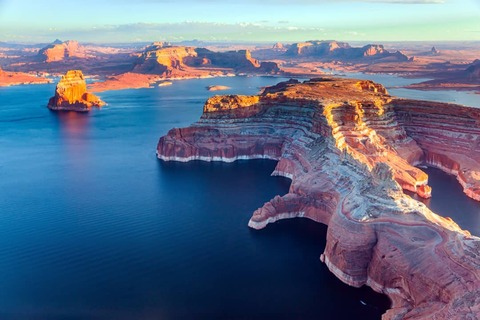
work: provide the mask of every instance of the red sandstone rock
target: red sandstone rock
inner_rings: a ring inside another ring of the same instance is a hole
[[[91,93],[87,92],[86,82],[84,78],[83,73],[79,70],[69,70],[60,80],[56,87],[55,96],[49,99],[48,108],[52,110],[60,110],[81,111],[79,112],[89,111],[94,106],[98,108],[106,104],[97,97],[97,96]]]
[[[276,197],[254,212],[248,226],[259,229],[282,218],[306,217],[328,225],[327,244],[321,259],[336,276],[349,285],[359,287],[366,284],[391,298],[392,306],[383,319],[476,319],[480,313],[480,239],[462,230],[450,219],[440,217],[402,192],[402,188],[412,190],[423,196],[428,196],[427,175],[412,165],[424,162],[437,165],[456,174],[467,186],[469,196],[480,190],[480,166],[475,145],[480,139],[480,111],[455,105],[390,98],[384,88],[369,81],[338,79],[318,79],[302,83],[292,81],[268,88],[259,96],[236,96],[214,97],[206,102],[201,120],[188,128],[173,129],[158,141],[157,154],[160,159],[182,161],[197,159],[208,161],[233,161],[237,159],[270,158],[279,161],[273,174],[288,177],[293,180],[288,194]]]
[[[0,87],[5,86],[9,86],[27,84],[42,84],[52,82],[49,79],[26,73],[20,72],[11,72],[5,71],[0,68]]]
[[[59,61],[69,58],[75,57],[80,58],[86,58],[87,54],[85,48],[76,41],[70,40],[63,42],[57,40],[49,45],[41,49],[38,54],[39,59],[48,63],[50,62]]]
[[[129,72],[118,75],[108,77],[103,81],[99,82],[95,82],[89,85],[89,88],[94,92],[100,92],[110,90],[135,89],[142,88],[149,88],[155,83],[161,80],[162,78],[156,75],[148,74],[142,74]]]
[[[246,50],[220,52],[216,52],[203,48],[167,45],[163,43],[150,45],[140,54],[137,62],[133,69],[134,73],[153,74],[168,78],[192,76],[204,76],[209,75],[213,72],[219,72],[223,69],[229,69],[236,72],[277,73],[280,71],[277,64],[273,62],[261,62],[251,57],[250,51]]]

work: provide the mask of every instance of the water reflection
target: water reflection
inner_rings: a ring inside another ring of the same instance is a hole
[[[58,129],[60,148],[63,149],[58,155],[58,161],[63,163],[65,167],[65,173],[71,175],[72,181],[77,181],[83,177],[85,172],[85,167],[89,165],[90,153],[91,113],[81,113],[70,111],[66,112],[54,112],[53,116],[54,116],[58,125]]]
[[[61,135],[64,140],[76,139],[80,139],[85,138],[88,131],[89,131],[90,115],[91,114],[82,112],[82,113],[71,111],[64,112],[53,112],[58,120]]]

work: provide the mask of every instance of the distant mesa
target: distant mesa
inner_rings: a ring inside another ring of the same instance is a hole
[[[37,60],[49,63],[57,61],[62,61],[68,58],[87,58],[88,56],[86,52],[85,47],[81,46],[77,41],[70,40],[63,42],[57,39],[55,41],[43,48],[39,50],[37,56]]]
[[[272,49],[276,51],[286,51],[286,48],[282,43],[278,42],[277,43],[273,45]]]
[[[220,85],[211,85],[206,87],[208,91],[220,91],[227,90],[231,89],[231,87]]]
[[[431,55],[439,55],[440,53],[441,52],[437,50],[435,46],[434,45],[431,49]]]
[[[409,61],[408,57],[399,51],[391,52],[385,49],[383,45],[375,44],[371,44],[361,47],[351,47],[348,43],[335,41],[310,41],[292,44],[285,54],[285,55],[293,57],[313,57],[331,59],[353,60],[370,59],[385,59],[399,61]]]
[[[344,42],[330,41],[306,41],[308,42],[293,43],[287,51],[285,55],[292,56],[326,56],[338,49],[349,49],[351,48],[349,44]]]
[[[78,70],[69,70],[61,79],[57,85],[55,91],[55,95],[48,101],[48,109],[55,110],[73,111],[84,112],[88,111],[93,107],[100,107],[106,104],[98,97],[91,93],[87,92],[86,82],[82,71]]]
[[[232,69],[236,72],[249,72],[274,74],[279,72],[280,70],[277,64],[273,62],[260,62],[252,57],[249,50],[244,50],[220,52],[216,52],[203,48],[199,48],[184,46],[174,46],[167,43],[157,42],[146,47],[144,51],[139,54],[137,61],[133,68],[132,72],[146,74],[154,74],[166,77],[183,77],[196,70],[201,69]]]
[[[467,78],[471,80],[480,80],[480,59],[476,59],[471,63],[469,67],[465,70],[467,74]]]

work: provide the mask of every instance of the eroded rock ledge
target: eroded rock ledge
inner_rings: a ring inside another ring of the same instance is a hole
[[[217,96],[207,100],[201,120],[187,128],[173,129],[158,142],[157,155],[162,160],[187,161],[197,159],[208,161],[233,161],[237,159],[265,158],[279,160],[273,175],[281,175],[293,179],[288,194],[276,197],[254,212],[249,227],[260,229],[270,223],[284,218],[305,217],[328,225],[326,249],[321,258],[335,275],[347,284],[357,287],[368,285],[377,291],[388,295],[392,301],[392,308],[384,315],[384,319],[477,319],[480,311],[480,239],[463,230],[450,219],[440,217],[402,192],[402,188],[413,191],[424,197],[430,196],[427,175],[413,165],[425,162],[456,174],[470,198],[479,199],[480,173],[480,110],[447,104],[391,98],[382,86],[369,81],[338,79],[318,79],[300,83],[293,80],[267,88],[258,96]]]

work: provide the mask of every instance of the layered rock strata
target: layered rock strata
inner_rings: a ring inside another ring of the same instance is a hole
[[[52,110],[76,111],[83,112],[88,111],[93,107],[100,107],[106,104],[101,99],[93,94],[88,92],[85,79],[82,72],[79,70],[70,70],[63,76],[57,85],[55,91],[55,95],[48,101],[48,108]]]
[[[39,50],[37,56],[40,61],[43,61],[48,63],[57,61],[61,61],[68,58],[84,58],[88,57],[86,49],[82,46],[76,41],[70,40],[64,42],[57,40],[49,45]]]
[[[386,59],[394,61],[408,61],[408,57],[399,51],[391,52],[385,49],[383,45],[375,44],[369,44],[362,47],[351,47],[348,43],[335,41],[306,41],[308,42],[295,43],[291,45],[289,49],[285,53],[285,55],[295,57],[314,57],[328,59],[355,60],[369,60]]]
[[[146,47],[139,57],[132,71],[136,73],[150,74],[154,74],[169,78],[176,77],[184,77],[190,75],[198,75],[214,73],[221,71],[213,69],[229,69],[239,73],[246,72],[275,74],[281,71],[275,62],[260,62],[252,57],[250,51],[246,50],[219,52],[215,52],[204,48],[200,48],[181,46],[174,46],[163,43],[155,43]]]
[[[321,258],[332,272],[344,282],[355,287],[366,285],[390,297],[392,304],[383,319],[477,319],[480,312],[480,239],[461,229],[450,219],[441,217],[430,211],[426,206],[404,194],[402,188],[414,191],[423,196],[429,196],[428,176],[412,165],[425,162],[444,168],[453,160],[463,164],[466,157],[475,158],[474,154],[467,153],[469,142],[480,139],[480,123],[474,110],[454,105],[396,99],[390,96],[382,86],[369,81],[338,79],[318,79],[301,83],[290,81],[266,89],[258,96],[217,96],[207,100],[201,120],[187,128],[173,129],[158,141],[157,154],[161,160],[187,161],[196,159],[208,161],[265,158],[279,160],[273,174],[289,177],[292,181],[289,192],[285,195],[276,197],[254,212],[249,227],[260,229],[272,222],[285,218],[306,217],[328,225],[326,248]],[[469,176],[471,185],[480,183],[478,163],[469,162],[452,172]],[[448,157],[442,159],[445,149],[450,151]],[[436,113],[430,118],[428,113],[434,109]],[[433,140],[440,140],[432,145],[428,144]]]

